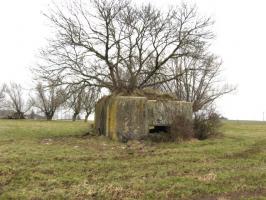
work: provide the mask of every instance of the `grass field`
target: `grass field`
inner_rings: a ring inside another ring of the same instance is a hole
[[[195,140],[181,144],[169,143],[144,143],[132,142],[128,144],[117,143],[102,137],[84,135],[88,130],[88,125],[83,122],[43,121],[14,121],[0,120],[0,199],[129,199],[217,199],[221,200],[232,199],[266,199],[266,123],[252,122],[235,122],[231,121],[225,122],[222,128],[224,136],[219,138],[202,141]]]

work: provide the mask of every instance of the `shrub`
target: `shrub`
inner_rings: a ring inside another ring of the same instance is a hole
[[[208,111],[210,112],[203,112],[199,114],[196,114],[194,118],[194,131],[195,137],[199,139],[199,140],[203,140],[211,137],[216,136],[219,134],[219,129],[221,125],[220,115],[212,111]]]
[[[150,130],[150,134],[146,137],[141,139],[147,140],[146,139],[150,140],[154,142],[177,142],[194,138],[201,140],[207,139],[215,136],[220,135],[219,129],[221,125],[221,119],[220,115],[215,112],[211,111],[203,111],[205,112],[198,113],[194,115],[194,119],[190,120],[181,115],[174,116],[171,125],[161,130],[159,126],[154,128]]]

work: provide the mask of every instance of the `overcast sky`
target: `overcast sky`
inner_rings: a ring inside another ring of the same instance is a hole
[[[266,33],[266,26],[265,24],[266,14],[265,10],[266,6],[266,0],[192,0],[188,2],[196,4],[202,14],[211,16],[216,22],[213,29],[216,34],[216,39],[213,41],[212,50],[222,58],[224,71],[223,75],[227,82],[238,86],[237,92],[231,95],[225,96],[217,102],[217,106],[220,113],[231,119],[262,120],[262,114],[266,109],[266,67],[265,63]],[[37,53],[39,48],[43,47],[46,43],[46,38],[49,37],[49,29],[41,12],[46,10],[51,0],[4,0],[0,2],[0,36],[1,40],[0,47],[0,83],[12,81],[18,82],[22,84],[26,87],[30,87],[31,83],[31,75],[29,68],[37,62]],[[152,4],[164,8],[168,5],[178,4],[180,0],[149,0]],[[146,0],[134,0],[138,3],[149,2]]]

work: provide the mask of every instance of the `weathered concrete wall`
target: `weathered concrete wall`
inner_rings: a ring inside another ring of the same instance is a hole
[[[114,97],[110,96],[102,99],[96,104],[95,118],[96,124],[96,130],[98,134],[106,135],[113,139],[118,140],[123,136],[128,136],[136,138],[148,132],[147,113],[146,105],[148,100],[144,97],[138,97],[118,96]]]
[[[178,115],[182,115],[186,117],[187,119],[191,119],[192,117],[192,107],[191,103],[187,102],[180,101],[166,100],[148,100],[147,106],[148,112],[148,120],[149,126],[170,126],[174,117]]]
[[[149,133],[149,126],[170,126],[173,117],[177,114],[185,115],[188,119],[192,119],[192,104],[190,103],[170,100],[149,100],[145,97],[117,96],[109,96],[103,98],[96,104],[95,115],[95,127],[98,134],[105,135],[113,139],[117,140],[121,140],[125,136],[131,138],[138,138],[143,136]]]

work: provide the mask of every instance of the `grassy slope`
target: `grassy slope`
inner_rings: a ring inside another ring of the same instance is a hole
[[[87,130],[87,125],[82,122],[54,122],[22,121],[10,121],[0,120],[0,199],[141,199],[266,199],[266,123],[246,122],[226,122],[223,127],[224,137],[205,141],[192,141],[181,144],[170,143],[166,144],[145,144],[134,142],[127,145],[114,142],[102,137],[82,136]]]

